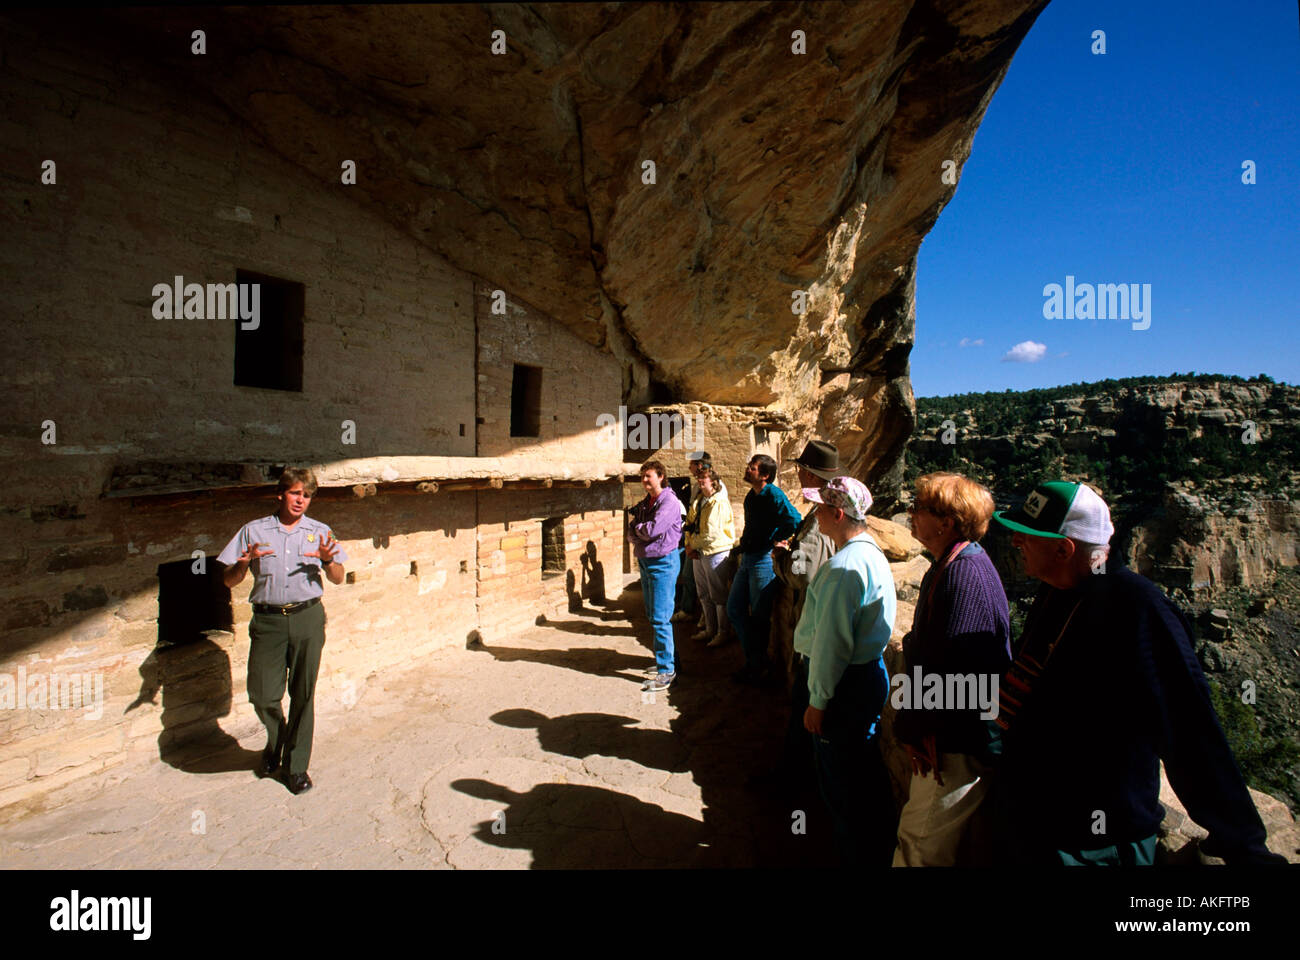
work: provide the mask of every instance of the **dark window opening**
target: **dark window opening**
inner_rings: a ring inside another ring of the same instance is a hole
[[[212,557],[205,559],[205,573],[194,573],[195,559],[189,559],[159,565],[158,643],[165,646],[184,644],[204,640],[206,631],[215,630],[233,631],[233,616],[230,591],[224,584],[222,577],[223,566]]]
[[[538,437],[540,433],[540,417],[542,368],[515,363],[513,370],[511,398],[511,423],[510,436],[515,437]]]
[[[253,304],[252,292],[243,285],[258,284],[256,326],[248,329],[254,321],[241,319],[237,310],[233,321],[235,333],[235,385],[301,392],[303,380],[303,324],[305,288],[302,284],[244,270],[236,270],[237,296],[246,307]]]
[[[542,576],[545,578],[562,575],[566,572],[566,559],[564,533],[564,516],[542,520]]]

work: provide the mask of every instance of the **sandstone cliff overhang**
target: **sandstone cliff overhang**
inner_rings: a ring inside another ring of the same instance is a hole
[[[85,14],[80,32],[116,56],[123,70],[153,69],[218,98],[248,132],[319,180],[322,190],[345,190],[460,268],[504,288],[621,359],[629,403],[684,400],[772,405],[795,417],[792,446],[815,434],[839,441],[846,462],[871,483],[897,476],[914,409],[906,364],[913,337],[915,259],[920,242],[950,198],[984,109],[1045,0],[903,1],[866,3],[594,4],[242,7],[204,9],[148,8]],[[45,29],[65,33],[62,13],[23,14]],[[342,162],[356,163],[356,185],[341,185]],[[792,313],[792,295],[807,291],[807,311]],[[492,53],[494,30],[504,31],[505,53]],[[197,27],[204,29],[205,53],[192,53]]]

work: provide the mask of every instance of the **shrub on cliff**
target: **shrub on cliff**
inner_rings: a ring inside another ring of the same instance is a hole
[[[1277,737],[1265,737],[1259,729],[1254,711],[1237,697],[1228,693],[1214,680],[1209,681],[1212,703],[1247,785],[1271,795],[1285,797],[1292,794],[1291,776],[1287,770],[1300,761],[1300,746],[1289,740]]]

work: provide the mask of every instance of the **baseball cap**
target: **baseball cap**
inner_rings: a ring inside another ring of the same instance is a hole
[[[706,452],[702,450],[696,450],[688,453],[686,458],[688,462],[700,461],[706,459]]]
[[[1098,494],[1085,484],[1074,482],[1052,481],[1036,486],[1018,510],[994,512],[993,518],[1006,527],[1014,531],[1036,536],[1079,540],[1087,543],[1108,544],[1114,533],[1108,506]]]
[[[804,499],[814,503],[821,503],[844,510],[845,514],[853,519],[861,521],[865,520],[873,499],[866,485],[854,478],[845,476],[839,476],[829,480],[822,488],[802,488],[802,494]]]

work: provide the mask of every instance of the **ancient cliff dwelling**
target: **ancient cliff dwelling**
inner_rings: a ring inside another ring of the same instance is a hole
[[[236,529],[273,506],[274,480],[285,465],[313,465],[322,486],[313,506],[350,552],[346,582],[329,596],[330,650],[319,682],[331,690],[438,648],[500,638],[570,604],[618,596],[631,566],[622,509],[641,496],[634,465],[657,455],[684,478],[686,445],[709,448],[729,483],[754,451],[785,459],[815,436],[835,441],[848,468],[872,487],[880,514],[893,513],[915,409],[908,374],[917,248],[949,199],[984,110],[1044,0],[986,0],[980,3],[507,5],[148,9],[6,14],[3,31],[6,341],[0,671],[104,676],[106,709],[92,724],[74,710],[0,713],[0,806],[23,804],[203,730],[244,701],[248,588],[225,589],[215,556]],[[632,443],[623,419],[658,416],[673,427]]]
[[[781,464],[776,481],[804,511],[792,458],[812,439],[837,444],[840,468],[871,487],[869,530],[889,562],[898,608],[882,663],[896,673],[930,559],[898,517],[918,473],[953,468],[998,488],[999,505],[1043,471],[1113,479],[1117,555],[1164,590],[1203,626],[1197,649],[1234,751],[1297,797],[1293,663],[1297,510],[1294,456],[1300,397],[1285,383],[1188,375],[1029,391],[914,398],[917,250],[953,196],[986,109],[1047,0],[866,0],[859,2],[488,4],[21,10],[0,15],[4,315],[0,612],[0,865],[101,867],[704,867],[832,863],[837,850],[824,820],[812,854],[747,776],[780,738],[796,616],[778,603],[770,647],[781,674],[761,696],[725,680],[741,653],[699,643],[680,659],[701,670],[665,698],[645,697],[646,608],[624,512],[643,497],[639,464],[660,459],[679,494],[688,489],[687,453],[706,449],[731,494],[740,535],[745,463],[761,452]],[[310,509],[348,555],[325,591],[329,631],[317,680],[321,790],[300,806],[293,776],[270,789],[253,675],[251,589],[216,558],[242,525],[276,512],[276,482],[286,467],[306,467],[320,482]],[[1162,779],[1164,862],[1197,863],[1202,830],[1170,784]],[[1004,530],[985,540],[1016,611],[1035,583]],[[1295,823],[1283,799],[1251,791],[1274,852],[1300,859]],[[1133,331],[1150,328],[1151,284],[1097,284]],[[885,705],[878,743],[900,806],[914,770]],[[1230,446],[1222,437],[1258,425],[1266,445]],[[1259,683],[1261,710],[1235,703],[1235,686]]]

